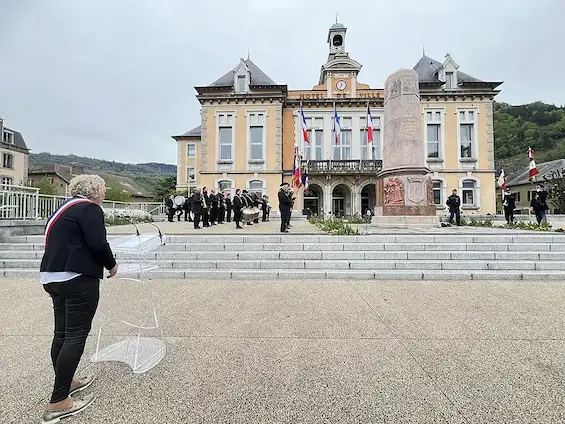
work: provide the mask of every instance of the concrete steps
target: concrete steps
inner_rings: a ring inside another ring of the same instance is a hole
[[[149,274],[155,278],[190,278],[253,279],[316,279],[409,280],[464,279],[565,280],[565,235],[553,233],[451,234],[389,234],[361,236],[297,235],[173,235],[168,237],[167,244],[144,258],[144,264],[155,265],[159,268]],[[37,276],[44,246],[42,236],[13,236],[0,242],[0,276]],[[116,254],[119,263],[135,262],[135,256]]]

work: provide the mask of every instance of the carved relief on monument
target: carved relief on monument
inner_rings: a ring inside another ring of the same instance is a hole
[[[431,177],[428,177],[427,182],[427,193],[428,205],[434,205],[435,203],[433,188],[433,181]]]
[[[411,80],[406,80],[402,81],[402,94],[416,94],[418,93],[416,88],[415,81]]]
[[[423,203],[426,198],[425,185],[425,178],[422,176],[410,176],[406,178],[408,182],[407,197],[407,203],[409,202],[417,205]]]
[[[384,190],[385,197],[384,201],[385,205],[404,205],[404,185],[402,179],[397,177],[387,179]]]
[[[400,128],[401,133],[400,140],[405,141],[409,141],[418,138],[418,119],[413,116],[404,116]]]

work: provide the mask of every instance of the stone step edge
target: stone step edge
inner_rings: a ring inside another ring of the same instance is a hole
[[[180,270],[178,271],[167,271],[163,273],[153,273],[142,276],[144,280],[195,279],[213,280],[218,279],[229,279],[241,281],[258,280],[284,280],[293,281],[303,279],[324,279],[363,280],[367,281],[374,280],[378,281],[389,280],[395,281],[402,280],[414,281],[427,280],[449,280],[453,282],[468,280],[497,281],[507,280],[520,281],[524,280],[531,281],[565,281],[565,271],[541,272],[520,272],[503,270],[479,271],[470,272],[466,271],[398,271],[388,270],[388,272],[379,271],[349,270],[342,271],[334,270],[311,270],[307,272],[272,270]],[[14,276],[37,276],[37,270],[26,270],[15,269],[11,270],[4,270],[0,276],[8,278]],[[138,274],[124,274],[123,277],[132,276],[140,278]]]

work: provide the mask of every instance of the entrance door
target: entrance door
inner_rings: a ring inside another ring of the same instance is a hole
[[[344,199],[342,198],[333,198],[332,211],[333,215],[339,217],[343,216],[344,214]]]

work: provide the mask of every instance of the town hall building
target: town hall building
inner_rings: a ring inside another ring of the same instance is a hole
[[[182,190],[197,186],[225,189],[241,188],[269,194],[273,207],[277,208],[276,195],[281,181],[291,182],[295,145],[299,148],[309,184],[307,190],[299,189],[295,210],[309,210],[316,214],[350,216],[365,214],[368,208],[373,210],[383,192],[378,183],[382,162],[384,90],[371,88],[358,79],[362,65],[349,56],[346,47],[347,28],[336,21],[328,31],[328,59],[321,68],[318,84],[309,90],[288,90],[287,86],[275,83],[250,59],[242,59],[236,67],[210,85],[196,88],[201,106],[201,125],[184,134],[173,137],[178,143],[177,189]],[[459,192],[465,214],[495,213],[496,204],[493,119],[493,102],[500,82],[485,82],[462,72],[453,58],[448,54],[442,63],[423,55],[413,68],[418,74],[420,87],[423,138],[428,166],[433,176],[434,197],[438,210],[443,210],[448,195],[456,188]],[[367,128],[368,109],[371,117],[373,140],[369,143]],[[334,117],[337,112],[341,130],[336,140],[334,129]],[[304,138],[301,108],[306,122],[308,143]]]

